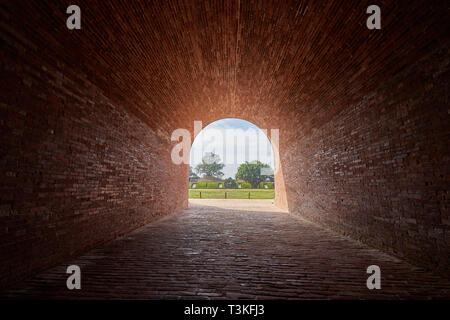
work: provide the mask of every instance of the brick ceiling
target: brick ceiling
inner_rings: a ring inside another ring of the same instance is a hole
[[[22,1],[10,9],[1,11],[3,21],[20,29],[37,44],[45,43],[44,51],[50,59],[65,61],[66,65],[60,65],[63,74],[83,70],[76,76],[86,77],[112,100],[133,112],[153,127],[158,124],[169,130],[178,126],[190,127],[194,119],[206,122],[225,117],[240,117],[254,122],[264,127],[280,127],[288,121],[305,129],[317,127],[347,105],[361,100],[367,92],[420,57],[423,49],[439,39],[439,35],[448,36],[449,25],[438,1],[376,1],[382,9],[382,31],[371,31],[366,28],[366,8],[375,1],[284,1],[275,3],[270,1],[216,1],[210,2],[178,1],[104,1],[80,0],[75,3],[80,6],[82,13],[82,30],[69,31],[66,27],[66,8],[74,1]],[[305,122],[307,112],[314,115]],[[30,26],[40,25],[39,29]]]

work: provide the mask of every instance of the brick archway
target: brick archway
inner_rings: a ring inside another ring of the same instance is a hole
[[[270,147],[272,151],[274,159],[273,160],[275,169],[274,172],[274,176],[275,182],[278,187],[275,190],[275,203],[280,209],[288,210],[286,198],[286,194],[284,182],[284,178],[282,174],[282,165],[279,154],[279,135],[280,133],[278,128],[267,128],[261,127],[256,124],[250,120],[242,118],[234,117],[228,117],[226,118],[221,118],[210,121],[204,125],[202,121],[197,121],[198,124],[202,126],[201,131],[199,128],[195,128],[195,123],[194,125],[194,129],[190,131],[192,139],[191,142],[193,144],[199,133],[211,124],[224,119],[236,119],[243,120],[250,123],[254,126],[263,131],[260,132],[265,135],[265,136],[270,143]]]
[[[218,118],[233,117],[247,119],[262,128],[280,128],[281,171],[276,181],[284,181],[286,195],[277,197],[280,206],[288,207],[290,212],[442,274],[449,264],[448,169],[448,27],[448,14],[439,1],[380,2],[385,14],[382,30],[369,30],[365,27],[367,2],[361,1],[285,1],[281,3],[244,1],[217,1],[191,6],[188,1],[102,1],[80,0],[76,3],[82,8],[82,29],[69,31],[65,25],[67,2],[17,1],[7,0],[1,9],[3,22],[0,31],[2,42],[1,127],[2,169],[1,202],[2,236],[5,240],[1,250],[0,283],[7,284],[124,234],[160,217],[187,207],[186,191],[173,188],[187,181],[188,167],[172,165],[170,159],[170,133],[177,128],[186,128],[192,132],[195,119],[208,123]]]

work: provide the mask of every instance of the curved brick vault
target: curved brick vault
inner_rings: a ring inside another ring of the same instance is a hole
[[[201,120],[205,124],[226,117],[243,118],[265,129],[280,128],[281,170],[277,177],[277,203],[289,211],[437,272],[443,271],[449,264],[450,221],[448,207],[449,156],[448,68],[449,18],[443,1],[377,1],[382,9],[382,30],[369,31],[365,26],[367,1],[285,1],[275,4],[269,1],[218,1],[194,4],[189,1],[80,1],[76,2],[82,10],[82,30],[69,31],[65,26],[69,1],[6,1],[0,6],[1,24],[1,180],[1,284],[10,283],[136,228],[160,216],[187,206],[187,166],[174,166],[170,160],[170,133],[177,128],[193,129],[193,120]]]

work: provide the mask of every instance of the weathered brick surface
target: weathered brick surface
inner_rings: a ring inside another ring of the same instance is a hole
[[[449,116],[449,89],[448,49],[440,49],[386,81],[375,90],[356,103],[350,104],[326,123],[315,125],[307,134],[303,124],[298,131],[297,141],[284,146],[282,157],[285,185],[289,186],[287,196],[289,209],[294,213],[393,253],[415,263],[425,265],[431,269],[446,273],[450,264],[449,182],[450,156],[448,144],[450,135]]]
[[[62,64],[54,64],[51,58],[36,56],[40,52],[28,51],[21,57],[12,47],[2,53],[1,120],[1,185],[0,190],[1,208],[0,251],[1,255],[0,276],[0,285],[21,279],[26,275],[66,259],[145,224],[159,216],[173,212],[187,205],[187,199],[179,195],[188,193],[186,183],[179,184],[180,178],[187,179],[186,166],[174,166],[170,160],[169,135],[161,129],[152,129],[137,117],[111,101],[83,75],[73,73]]]
[[[190,204],[190,208],[150,224],[136,231],[33,278],[21,285],[0,294],[1,298],[90,299],[257,299],[413,299],[450,298],[450,282],[355,241],[339,236],[279,210],[269,204],[270,200],[196,200]],[[68,290],[66,286],[66,267],[71,264],[79,265],[81,270],[81,290]],[[381,270],[381,290],[369,290],[366,285],[368,265],[377,264]]]
[[[1,73],[0,101],[1,123],[1,182],[0,190],[1,284],[8,283],[139,226],[156,216],[172,212],[186,205],[186,168],[170,165],[170,132],[177,127],[193,129],[193,120],[202,120],[204,124],[225,117],[239,117],[253,122],[263,128],[280,128],[282,171],[277,176],[277,203],[297,214],[439,272],[444,271],[449,264],[449,237],[448,192],[449,180],[448,69],[449,19],[446,1],[379,1],[382,11],[382,30],[370,31],[365,27],[367,1],[285,1],[275,4],[270,1],[216,1],[193,4],[189,1],[77,1],[82,10],[82,30],[67,31],[65,11],[70,1],[7,0],[0,5]]]

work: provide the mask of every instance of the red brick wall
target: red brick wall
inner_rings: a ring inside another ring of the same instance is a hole
[[[194,120],[202,120],[204,124],[226,117],[240,117],[266,129],[280,128],[281,171],[277,177],[277,203],[304,217],[435,270],[442,270],[449,262],[449,222],[448,205],[449,169],[448,134],[448,16],[444,1],[380,1],[383,14],[382,30],[370,31],[365,27],[367,1],[262,2],[244,1],[219,1],[192,6],[189,1],[106,1],[78,0],[82,11],[82,30],[67,31],[65,10],[71,1],[7,0],[0,8],[1,71],[0,94],[0,173],[2,181],[0,188],[0,285],[19,279],[142,225],[156,217],[183,208],[187,202],[187,167],[171,166],[169,135],[174,128],[192,129]]]
[[[283,172],[290,211],[332,229],[394,254],[414,263],[442,273],[447,272],[450,264],[450,231],[449,196],[450,160],[449,91],[448,45],[444,43],[441,47],[392,77],[380,82],[377,87],[324,122],[317,119],[327,114],[312,114],[302,120],[313,125],[289,130],[293,133],[288,136],[289,144],[282,145]],[[346,102],[337,100],[336,105]],[[335,112],[328,110],[328,115]]]
[[[187,166],[171,166],[169,136],[165,131],[152,129],[135,116],[128,113],[107,98],[81,74],[76,74],[64,65],[30,51],[23,55],[12,47],[2,53],[0,97],[1,132],[0,237],[0,285],[16,280],[116,237],[163,215],[187,206]]]

